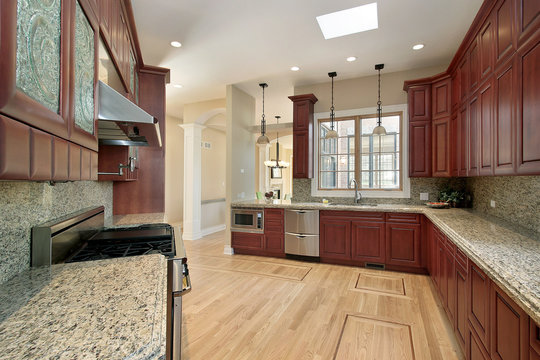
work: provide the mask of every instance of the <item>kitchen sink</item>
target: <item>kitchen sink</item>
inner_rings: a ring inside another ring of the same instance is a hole
[[[380,204],[370,203],[356,203],[352,205],[355,205],[353,206],[366,207],[376,207]]]

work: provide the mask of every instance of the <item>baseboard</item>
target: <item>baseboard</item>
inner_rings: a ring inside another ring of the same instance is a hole
[[[197,240],[201,239],[203,235],[202,232],[200,232],[188,233],[184,231],[182,234],[183,241],[184,240]]]
[[[224,248],[224,254],[227,255],[234,255],[234,249],[230,246],[229,245],[225,245]]]
[[[221,224],[219,225],[213,226],[208,228],[202,229],[201,233],[203,237],[217,232],[222,231],[226,229],[226,225],[225,224]]]

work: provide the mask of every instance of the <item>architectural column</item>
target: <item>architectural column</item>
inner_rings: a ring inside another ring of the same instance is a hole
[[[266,144],[264,145],[257,145],[258,147],[259,174],[259,191],[263,192],[263,193],[267,191],[269,186],[268,171],[266,165],[264,165],[264,162],[269,159],[270,144]]]
[[[183,233],[182,235],[184,240],[196,240],[202,238],[201,227],[201,166],[202,162],[201,155],[201,150],[202,130],[206,127],[196,123],[189,123],[180,125],[184,130],[184,181],[183,198],[184,202],[183,211]]]

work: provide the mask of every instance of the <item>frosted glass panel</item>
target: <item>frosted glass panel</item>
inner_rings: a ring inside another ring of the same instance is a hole
[[[135,60],[132,52],[130,52],[130,56],[129,60],[130,66],[130,74],[129,72],[130,78],[130,88],[132,95],[135,91],[135,82],[134,78]]]
[[[76,6],[75,39],[75,124],[80,128],[89,133],[94,134],[94,56],[95,52],[94,43],[94,32],[79,3],[77,1]]]
[[[17,5],[17,41],[16,64],[16,85],[18,89],[55,113],[59,113],[60,81],[60,49],[61,21],[61,7],[60,0],[18,0]]]

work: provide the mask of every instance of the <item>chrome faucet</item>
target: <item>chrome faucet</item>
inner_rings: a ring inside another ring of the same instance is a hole
[[[357,181],[353,178],[350,182],[349,185],[349,187],[351,183],[354,183],[355,194],[354,199],[354,203],[360,203],[362,196],[360,192],[358,192],[358,185]]]

